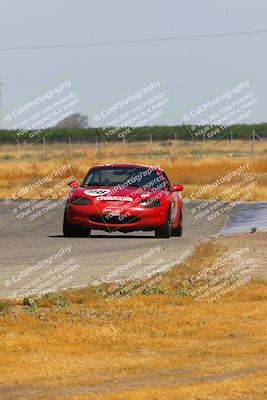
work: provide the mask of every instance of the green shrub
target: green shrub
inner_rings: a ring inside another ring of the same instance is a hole
[[[141,294],[146,295],[153,295],[158,294],[162,295],[166,294],[166,291],[164,287],[158,286],[150,286],[148,285],[144,287],[144,288],[141,292]]]
[[[39,307],[50,307],[55,306],[59,308],[67,306],[70,304],[69,300],[65,295],[56,293],[47,293],[38,299],[37,303]]]
[[[174,293],[174,295],[179,296],[191,296],[191,293],[189,289],[185,287],[181,287],[177,289],[176,289]]]
[[[4,160],[9,161],[10,160],[14,160],[15,158],[16,157],[10,154],[4,154],[1,158]]]
[[[36,301],[35,301],[34,297],[28,296],[30,297],[26,297],[23,299],[24,311],[28,313],[34,313],[36,311],[37,307]]]
[[[0,316],[3,315],[1,316],[8,314],[10,311],[11,307],[10,303],[6,300],[0,300]]]

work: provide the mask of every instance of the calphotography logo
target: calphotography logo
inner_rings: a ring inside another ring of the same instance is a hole
[[[80,100],[76,93],[72,91],[72,85],[71,81],[60,82],[59,85],[42,94],[37,97],[32,99],[12,110],[4,116],[5,121],[11,124],[10,128],[13,134],[13,138],[17,141],[26,140],[33,143],[44,138],[47,134],[46,129],[60,124],[64,121],[68,121],[69,124],[74,115],[74,109],[80,102]]]
[[[0,394],[0,400],[125,400],[266,400],[266,358],[267,162],[266,20],[267,8],[266,1],[128,1],[30,1],[2,1],[0,32]]]
[[[36,224],[41,223],[46,219],[51,217],[58,209],[64,205],[69,194],[68,184],[76,178],[75,172],[71,163],[67,163],[59,166],[48,174],[27,184],[24,186],[18,187],[17,191],[13,192],[10,198],[5,199],[4,203],[7,207],[10,214],[15,222],[21,230],[29,229]]]
[[[231,126],[233,131],[240,128],[237,126],[244,123],[247,118],[251,117],[252,114],[258,99],[253,91],[251,91],[251,84],[249,80],[241,82],[229,90],[213,98],[212,98],[192,109],[182,117],[184,123],[188,124],[191,135],[200,139],[217,140],[226,136],[225,135]]]
[[[132,136],[138,134],[138,129],[146,126],[158,119],[163,114],[165,107],[169,101],[165,93],[161,89],[161,85],[159,81],[151,82],[140,90],[113,104],[94,115],[93,120],[96,122],[102,121],[101,131],[105,140],[111,140],[114,136],[118,139],[129,140]]]

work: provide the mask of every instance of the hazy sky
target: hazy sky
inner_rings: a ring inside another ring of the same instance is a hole
[[[21,49],[9,50],[14,46],[67,44],[86,42],[120,41],[190,35],[261,30],[267,29],[267,0],[189,0],[185,1],[173,0],[77,0],[73,1],[67,0],[0,0],[0,76],[5,84],[2,91],[2,112],[3,116],[15,108],[57,86],[60,82],[71,80],[73,90],[81,100],[76,110],[88,115],[90,126],[98,126],[92,117],[101,110],[147,86],[149,82],[160,81],[161,88],[169,99],[167,106],[162,114],[154,123],[159,124],[181,124],[183,115],[207,100],[223,93],[235,86],[241,81],[248,81],[258,101],[246,123],[267,121],[266,112],[267,97],[266,84],[266,73],[267,69],[266,52],[267,33],[230,37],[196,38],[183,40],[146,43],[111,45],[30,50]],[[2,119],[2,127],[9,127],[8,123]],[[8,51],[2,51],[5,46],[10,46]]]

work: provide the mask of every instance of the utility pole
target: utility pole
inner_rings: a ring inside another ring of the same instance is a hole
[[[4,84],[0,79],[0,131],[2,128],[2,122],[1,124],[2,120],[2,88],[4,85]]]

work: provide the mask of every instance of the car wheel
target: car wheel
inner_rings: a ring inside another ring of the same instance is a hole
[[[183,232],[182,214],[182,209],[180,213],[180,218],[178,226],[171,231],[171,235],[174,236],[181,237]]]
[[[66,238],[67,237],[87,236],[88,235],[89,236],[91,232],[91,229],[85,229],[78,225],[76,225],[69,223],[66,212],[66,209],[64,213],[63,228],[63,234]]]
[[[155,237],[160,238],[170,238],[171,234],[171,226],[170,217],[170,213],[168,213],[165,223],[160,227],[155,229]]]

